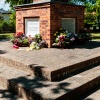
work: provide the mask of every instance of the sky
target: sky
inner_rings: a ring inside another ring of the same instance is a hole
[[[5,4],[5,2],[4,4],[5,0],[0,0],[0,9],[3,8],[5,10],[9,10],[9,4]]]

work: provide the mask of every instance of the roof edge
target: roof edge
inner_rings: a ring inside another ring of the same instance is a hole
[[[83,5],[77,5],[68,3],[57,1],[45,1],[43,2],[36,2],[28,4],[25,4],[14,6],[15,9],[21,7],[28,6],[37,5],[49,3],[54,3],[67,4],[69,6],[74,6],[87,7]]]

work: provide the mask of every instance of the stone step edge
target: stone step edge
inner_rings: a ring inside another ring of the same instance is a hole
[[[84,84],[79,87],[75,88],[74,90],[69,92],[66,94],[65,94],[57,99],[55,100],[71,100],[80,99],[78,98],[83,97],[81,96],[89,92],[100,85],[100,76],[99,76],[94,79]]]
[[[4,78],[0,76],[0,83],[2,83],[2,86],[7,89],[11,92],[18,96],[19,97],[24,98],[24,100],[49,100],[45,98],[44,98],[38,94],[33,91],[26,88],[18,83],[15,82],[11,80],[11,81]],[[100,76],[99,76],[95,78],[91,80],[90,80],[84,84],[76,88],[69,92],[68,92],[65,94],[55,99],[50,99],[53,100],[73,100],[73,98],[77,98],[88,92],[92,89],[100,85]]]
[[[0,100],[24,100],[24,99],[19,97],[16,95],[15,95],[6,89],[4,87],[0,86]],[[8,95],[4,95],[4,93],[6,94]]]
[[[0,62],[3,63],[4,63],[10,67],[14,67],[15,68],[26,72],[27,73],[33,74],[33,71],[29,69],[31,65],[25,64],[21,62],[11,59],[6,57],[0,56]]]
[[[61,81],[59,80],[64,79],[71,74],[73,74],[73,73],[78,71],[84,68],[86,68],[92,66],[96,64],[100,64],[100,56],[91,57],[91,58],[84,60],[80,62],[78,62],[74,64],[67,66],[66,66],[63,68],[55,70],[54,71],[50,68],[41,68],[37,67],[39,68],[34,67],[34,64],[28,65],[25,64],[21,62],[12,60],[13,59],[6,58],[2,56],[0,56],[0,61],[6,64],[11,67],[15,67],[17,69],[27,72],[28,74],[38,76],[38,77],[46,79],[50,81]]]
[[[33,97],[38,98],[43,98],[41,97],[32,91],[31,91],[27,89],[23,86],[22,86],[19,84],[13,81],[8,80],[0,76],[0,86],[2,83],[2,85],[5,89],[9,90],[9,92],[13,93],[13,94],[18,96],[19,97],[24,99],[25,100],[36,100],[32,98],[35,98]]]
[[[89,100],[91,98],[93,100],[99,100],[100,98],[100,86],[97,87],[90,91],[86,94],[81,97],[82,99],[80,100]]]
[[[100,56],[97,57],[91,58],[87,60],[81,61],[81,62],[67,66],[61,69],[59,69],[51,72],[51,81],[58,81],[64,78],[65,79],[67,76],[70,76],[72,74],[86,68],[89,68],[90,69],[89,67],[94,66],[94,65],[100,64]],[[65,77],[65,78],[64,78]]]

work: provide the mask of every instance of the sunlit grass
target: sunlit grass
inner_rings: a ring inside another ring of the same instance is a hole
[[[3,33],[5,34],[0,34],[0,40],[5,39],[9,39],[13,38],[13,33]]]
[[[3,33],[5,34],[0,34],[0,40],[3,39],[9,39],[13,38],[13,33]],[[92,39],[93,40],[99,40],[100,42],[100,33],[91,33]]]
[[[92,33],[92,40],[99,40],[100,42],[100,33]]]

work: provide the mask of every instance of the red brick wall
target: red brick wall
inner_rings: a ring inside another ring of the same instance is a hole
[[[33,0],[33,2],[38,2],[43,0]]]
[[[26,6],[22,8],[23,7],[16,8],[16,32],[23,32],[24,34],[25,28],[25,17],[29,17],[33,18],[38,17],[40,21],[40,32],[42,36],[42,38],[46,40],[50,48],[50,43],[51,45],[50,40],[50,4],[45,4],[43,5],[35,5],[33,6],[35,7],[31,6],[26,7]]]
[[[52,36],[51,37],[52,43],[54,38],[53,37],[53,33],[54,33],[62,27],[61,18],[75,18],[76,29],[76,33],[80,33],[79,32],[80,29],[84,29],[84,11],[85,7],[81,6],[68,5],[66,4],[52,3],[51,6],[51,32]]]
[[[79,33],[79,30],[84,28],[84,7],[80,6],[75,6],[63,4],[55,3],[45,3],[43,4],[38,4],[27,6],[20,7],[16,7],[16,32],[23,32],[24,34],[25,28],[25,17],[32,17],[30,18],[38,17],[40,20],[40,34],[41,34],[43,39],[45,39],[48,44],[48,47],[51,47],[52,43],[53,43],[54,37],[53,37],[55,32],[61,28],[61,18],[75,18],[76,20],[76,33]]]

